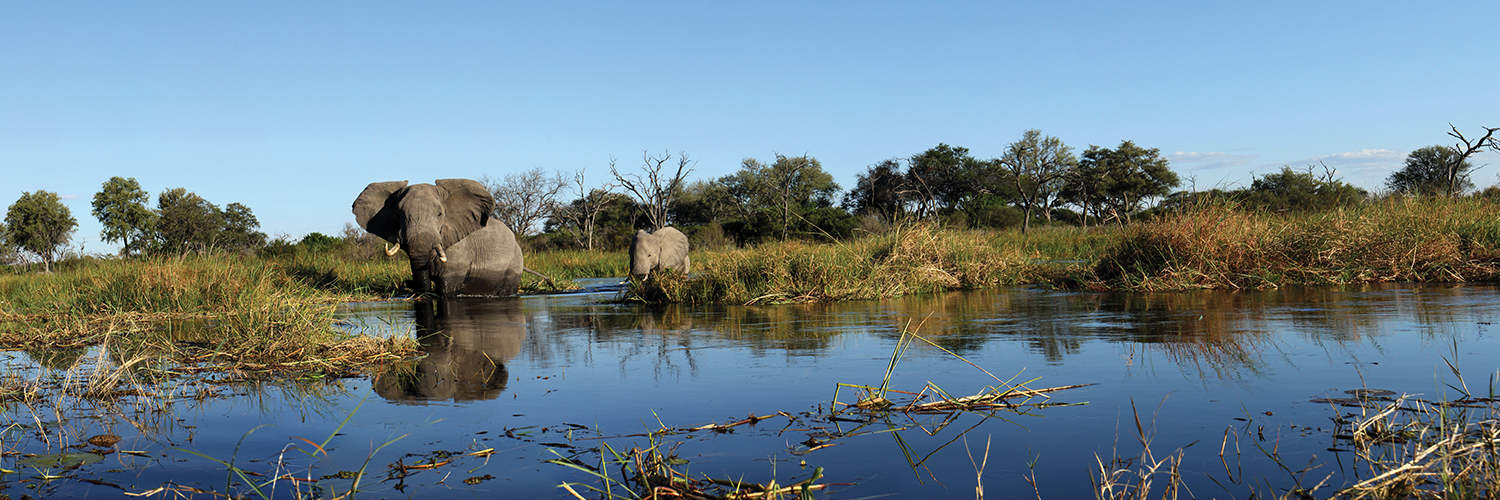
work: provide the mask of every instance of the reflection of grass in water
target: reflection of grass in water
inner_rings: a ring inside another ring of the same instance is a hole
[[[1207,375],[1210,371],[1221,379],[1230,378],[1238,368],[1248,369],[1252,373],[1260,373],[1263,363],[1259,358],[1260,344],[1272,340],[1270,335],[1250,332],[1222,332],[1198,335],[1175,335],[1170,338],[1157,341],[1139,341],[1133,344],[1143,351],[1160,351],[1166,359],[1182,367],[1195,367],[1200,374]]]
[[[970,361],[919,334],[908,323],[897,343],[879,386],[837,383],[828,418],[838,431],[833,438],[823,441],[812,439],[802,444],[808,452],[835,445],[834,440],[851,436],[876,433],[889,433],[918,480],[928,460],[953,443],[963,440],[967,448],[966,434],[992,418],[1010,422],[1004,414],[1019,416],[1030,415],[1042,408],[1083,404],[1052,402],[1050,393],[1092,385],[1086,384],[1036,389],[1026,387],[1037,378],[1016,384],[1019,373],[1008,380],[1002,380]],[[930,345],[979,370],[996,381],[999,385],[987,386],[973,395],[957,396],[929,381],[919,393],[891,389],[890,383],[897,366],[908,348],[918,341]],[[920,453],[901,435],[904,430],[917,429],[927,436],[935,436],[966,414],[979,415],[981,420],[925,454]],[[855,403],[846,403],[839,400],[842,388],[852,388],[860,393]],[[982,466],[975,466],[979,476],[975,491],[982,499]],[[846,421],[863,422],[853,429],[843,429],[840,423]],[[877,423],[884,424],[884,430],[863,430]],[[896,402],[894,394],[901,394],[904,400]],[[850,419],[842,415],[851,415],[857,418]]]

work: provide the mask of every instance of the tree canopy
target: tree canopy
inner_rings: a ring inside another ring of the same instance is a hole
[[[1141,209],[1144,201],[1151,198],[1165,196],[1180,184],[1180,179],[1170,168],[1169,162],[1161,156],[1158,148],[1143,148],[1128,140],[1123,140],[1115,150],[1091,145],[1084,153],[1075,170],[1066,175],[1061,197],[1082,207],[1086,216],[1092,211],[1097,219],[1103,220],[1109,216],[1117,217],[1122,222]]]
[[[1469,172],[1474,166],[1465,158],[1457,162],[1460,153],[1451,148],[1440,144],[1419,149],[1410,153],[1406,159],[1403,167],[1389,176],[1386,181],[1386,187],[1394,192],[1410,195],[1445,196],[1458,196],[1474,189],[1474,185],[1470,180]]]
[[[808,226],[805,214],[816,209],[830,207],[839,188],[817,159],[806,155],[793,157],[777,154],[775,163],[767,165],[753,158],[742,159],[741,170],[718,181],[725,186],[725,190],[734,200],[747,222],[760,226],[752,233],[741,231],[741,236],[756,240],[777,232],[784,241],[791,232],[828,231],[827,228]]]
[[[1039,130],[1031,129],[1023,133],[1023,137],[1008,147],[1003,157],[996,160],[1014,184],[1017,193],[1015,201],[1022,208],[1024,215],[1022,226],[1023,233],[1028,231],[1032,214],[1039,210],[1049,210],[1055,198],[1061,191],[1064,178],[1079,164],[1070,147],[1054,136],[1043,136]]]
[[[916,193],[910,180],[904,172],[899,159],[891,158],[869,166],[865,172],[856,175],[855,185],[845,196],[842,204],[845,209],[855,214],[864,214],[875,215],[885,222],[892,222],[906,215],[908,203]]]
[[[105,182],[100,192],[94,195],[92,205],[92,215],[100,221],[103,226],[101,237],[106,243],[122,242],[121,256],[144,250],[144,246],[150,239],[155,226],[156,214],[147,205],[150,197],[140,186],[135,178],[124,178],[116,176]]]
[[[68,243],[77,225],[76,220],[66,206],[62,204],[58,195],[47,191],[40,190],[25,193],[9,207],[5,220],[6,236],[10,243],[23,250],[37,255],[43,263],[44,272],[50,272],[50,264],[55,261],[60,249]]]
[[[1275,211],[1290,211],[1294,212],[1324,210],[1347,206],[1362,201],[1368,195],[1364,190],[1332,177],[1330,173],[1321,178],[1314,175],[1311,170],[1299,172],[1285,166],[1279,172],[1256,177],[1241,198],[1248,205]]]

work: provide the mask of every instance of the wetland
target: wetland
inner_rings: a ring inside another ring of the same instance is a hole
[[[808,493],[821,498],[905,497],[988,498],[1079,498],[1123,488],[1177,488],[1193,497],[1327,497],[1380,474],[1372,459],[1401,457],[1395,440],[1380,452],[1361,447],[1355,427],[1398,400],[1406,406],[1466,400],[1470,415],[1483,416],[1499,360],[1491,327],[1500,307],[1500,287],[1490,284],[1389,283],[1235,291],[1087,292],[1017,286],[826,303],[739,305],[621,302],[617,280],[581,280],[578,292],[513,298],[354,302],[335,306],[340,330],[361,336],[414,339],[422,355],[364,371],[303,371],[274,377],[245,377],[237,370],[154,369],[107,344],[69,350],[9,351],[3,365],[7,404],[0,441],[0,492],[13,498],[59,496],[315,498],[470,497],[569,498],[630,497],[630,470],[676,471],[709,487],[750,492],[754,485],[817,485]],[[923,402],[994,393],[1012,396],[996,404],[902,410],[919,393]],[[88,373],[129,373],[110,393],[99,393]],[[882,388],[894,407],[852,407]],[[659,459],[652,466],[619,466],[643,457]]]

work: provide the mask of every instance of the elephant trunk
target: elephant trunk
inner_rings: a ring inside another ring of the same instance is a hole
[[[413,277],[410,286],[414,293],[418,295],[422,295],[428,293],[431,289],[431,279],[430,268],[424,266],[420,268],[416,267],[414,262],[413,269]]]
[[[441,267],[447,260],[445,252],[441,247],[441,241],[436,231],[428,231],[413,230],[402,232],[400,240],[401,248],[405,250],[409,258],[412,271],[412,290],[420,295],[430,291],[433,283],[433,279],[441,273]],[[412,226],[413,222],[409,222],[407,226],[415,228],[421,225]]]

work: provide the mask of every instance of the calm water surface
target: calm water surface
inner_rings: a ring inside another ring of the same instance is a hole
[[[1037,498],[1029,474],[1043,498],[1090,498],[1090,478],[1098,459],[1140,454],[1132,407],[1149,428],[1158,457],[1182,447],[1186,483],[1196,497],[1241,497],[1298,484],[1346,484],[1350,454],[1331,451],[1334,407],[1309,401],[1360,388],[1386,389],[1430,398],[1456,397],[1445,358],[1459,364],[1471,386],[1481,390],[1500,364],[1490,324],[1500,309],[1500,290],[1490,285],[1465,284],[1142,294],[1069,293],[1020,288],[931,295],[852,303],[747,307],[659,307],[602,303],[612,292],[421,304],[388,302],[347,305],[348,328],[370,333],[421,336],[428,355],[409,373],[328,382],[309,392],[274,384],[192,402],[188,386],[170,416],[106,416],[79,424],[74,436],[111,432],[126,437],[118,447],[141,455],[116,454],[74,470],[70,479],[41,482],[26,471],[4,476],[5,493],[113,496],[173,484],[248,494],[248,486],[199,453],[254,471],[317,478],[365,468],[364,497],[562,498],[561,482],[590,482],[590,476],[543,461],[563,456],[598,461],[590,451],[605,443],[617,450],[649,445],[645,432],[735,421],[748,415],[826,413],[839,383],[878,386],[904,328],[915,331],[994,375],[1037,387],[1094,384],[1053,394],[1053,402],[1086,404],[1032,409],[1028,414],[958,414],[943,426],[943,416],[858,423],[776,417],[728,433],[700,432],[664,436],[695,476],[790,483],[823,466],[830,498],[908,497],[974,498],[977,462],[990,447],[983,479],[986,498]],[[961,396],[999,383],[974,366],[929,345],[914,345],[896,365],[891,388],[918,392],[929,383]],[[449,460],[448,465],[393,475],[391,467]],[[1287,472],[1266,456],[1272,448],[1291,470],[1318,466],[1301,477]],[[349,479],[319,480],[328,492],[348,490]],[[24,408],[5,415],[11,423],[35,420]],[[836,445],[807,452],[809,437]],[[267,496],[292,497],[285,481]],[[461,455],[493,448],[488,458]],[[320,454],[304,440],[328,444]],[[853,402],[853,394],[843,388],[839,400]]]

